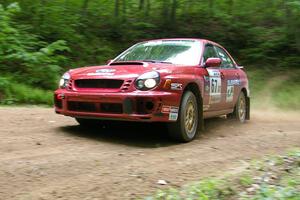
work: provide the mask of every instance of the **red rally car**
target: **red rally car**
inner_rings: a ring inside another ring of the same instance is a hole
[[[88,125],[100,120],[123,120],[153,122],[167,122],[170,136],[180,141],[185,142],[193,140],[199,129],[203,129],[203,119],[223,115],[228,115],[243,123],[250,118],[250,95],[247,76],[242,67],[237,65],[235,61],[223,47],[211,41],[200,39],[158,39],[139,43],[131,47],[104,66],[95,66],[72,69],[65,73],[60,80],[59,88],[55,92],[55,109],[56,113],[74,117],[80,125]]]

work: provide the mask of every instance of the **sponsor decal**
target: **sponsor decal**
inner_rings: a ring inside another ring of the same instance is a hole
[[[164,113],[168,113],[169,115],[169,120],[172,121],[176,121],[178,117],[179,109],[179,107],[171,106],[164,106],[166,105],[162,106],[162,108],[161,112]]]
[[[227,80],[227,85],[226,98],[226,102],[231,102],[233,101],[234,93],[234,86],[238,86],[242,83],[241,82],[239,79],[233,79],[231,80]]]
[[[232,86],[227,86],[226,101],[227,102],[232,102],[233,101],[234,91],[234,86],[230,85]]]
[[[171,107],[172,106],[162,106],[162,108],[161,112],[164,113],[170,113]]]
[[[176,121],[178,117],[178,113],[170,113],[169,116],[169,120],[172,121]]]
[[[207,70],[209,74],[209,77],[220,77],[220,73],[219,70],[213,69],[209,69]]]
[[[99,69],[95,71],[97,72],[95,73],[109,73],[117,71],[114,69]]]
[[[228,86],[240,85],[241,84],[239,79],[234,79],[232,80],[228,80],[227,83]]]
[[[171,107],[169,116],[169,120],[172,121],[176,121],[178,117],[179,107]]]
[[[97,70],[93,73],[89,73],[86,75],[91,76],[103,75],[110,76],[114,75],[114,72],[117,70],[113,69],[99,69]]]
[[[171,83],[171,90],[182,90],[182,84],[180,83]]]
[[[178,107],[171,107],[170,112],[173,113],[178,113],[179,109]]]

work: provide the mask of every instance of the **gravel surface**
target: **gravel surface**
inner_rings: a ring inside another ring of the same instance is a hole
[[[132,199],[144,197],[150,195],[158,189],[162,189],[170,186],[177,187],[208,176],[221,176],[225,173],[240,170],[245,161],[271,154],[281,153],[293,147],[300,147],[300,113],[274,110],[252,110],[252,119],[245,124],[240,124],[224,118],[217,118],[206,120],[206,129],[195,141],[185,144],[178,144],[170,141],[166,134],[166,129],[161,125],[130,123],[114,124],[108,127],[100,127],[86,129],[79,127],[74,119],[54,114],[53,109],[36,107],[1,107],[0,112],[0,199],[79,199]],[[158,184],[163,180],[165,184]]]

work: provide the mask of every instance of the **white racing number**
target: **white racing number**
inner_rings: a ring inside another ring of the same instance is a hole
[[[227,102],[232,102],[233,101],[234,91],[234,86],[227,86],[226,103]]]
[[[219,70],[212,69],[208,69],[210,85],[210,104],[219,103],[221,100],[221,78]]]

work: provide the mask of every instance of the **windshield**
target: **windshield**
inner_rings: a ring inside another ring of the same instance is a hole
[[[130,48],[124,52],[114,60],[114,62],[121,61],[136,61],[155,62],[159,62],[176,64],[185,65],[198,65],[200,61],[200,56],[201,46],[199,41],[189,40],[160,40],[158,41],[151,41],[137,44]]]

